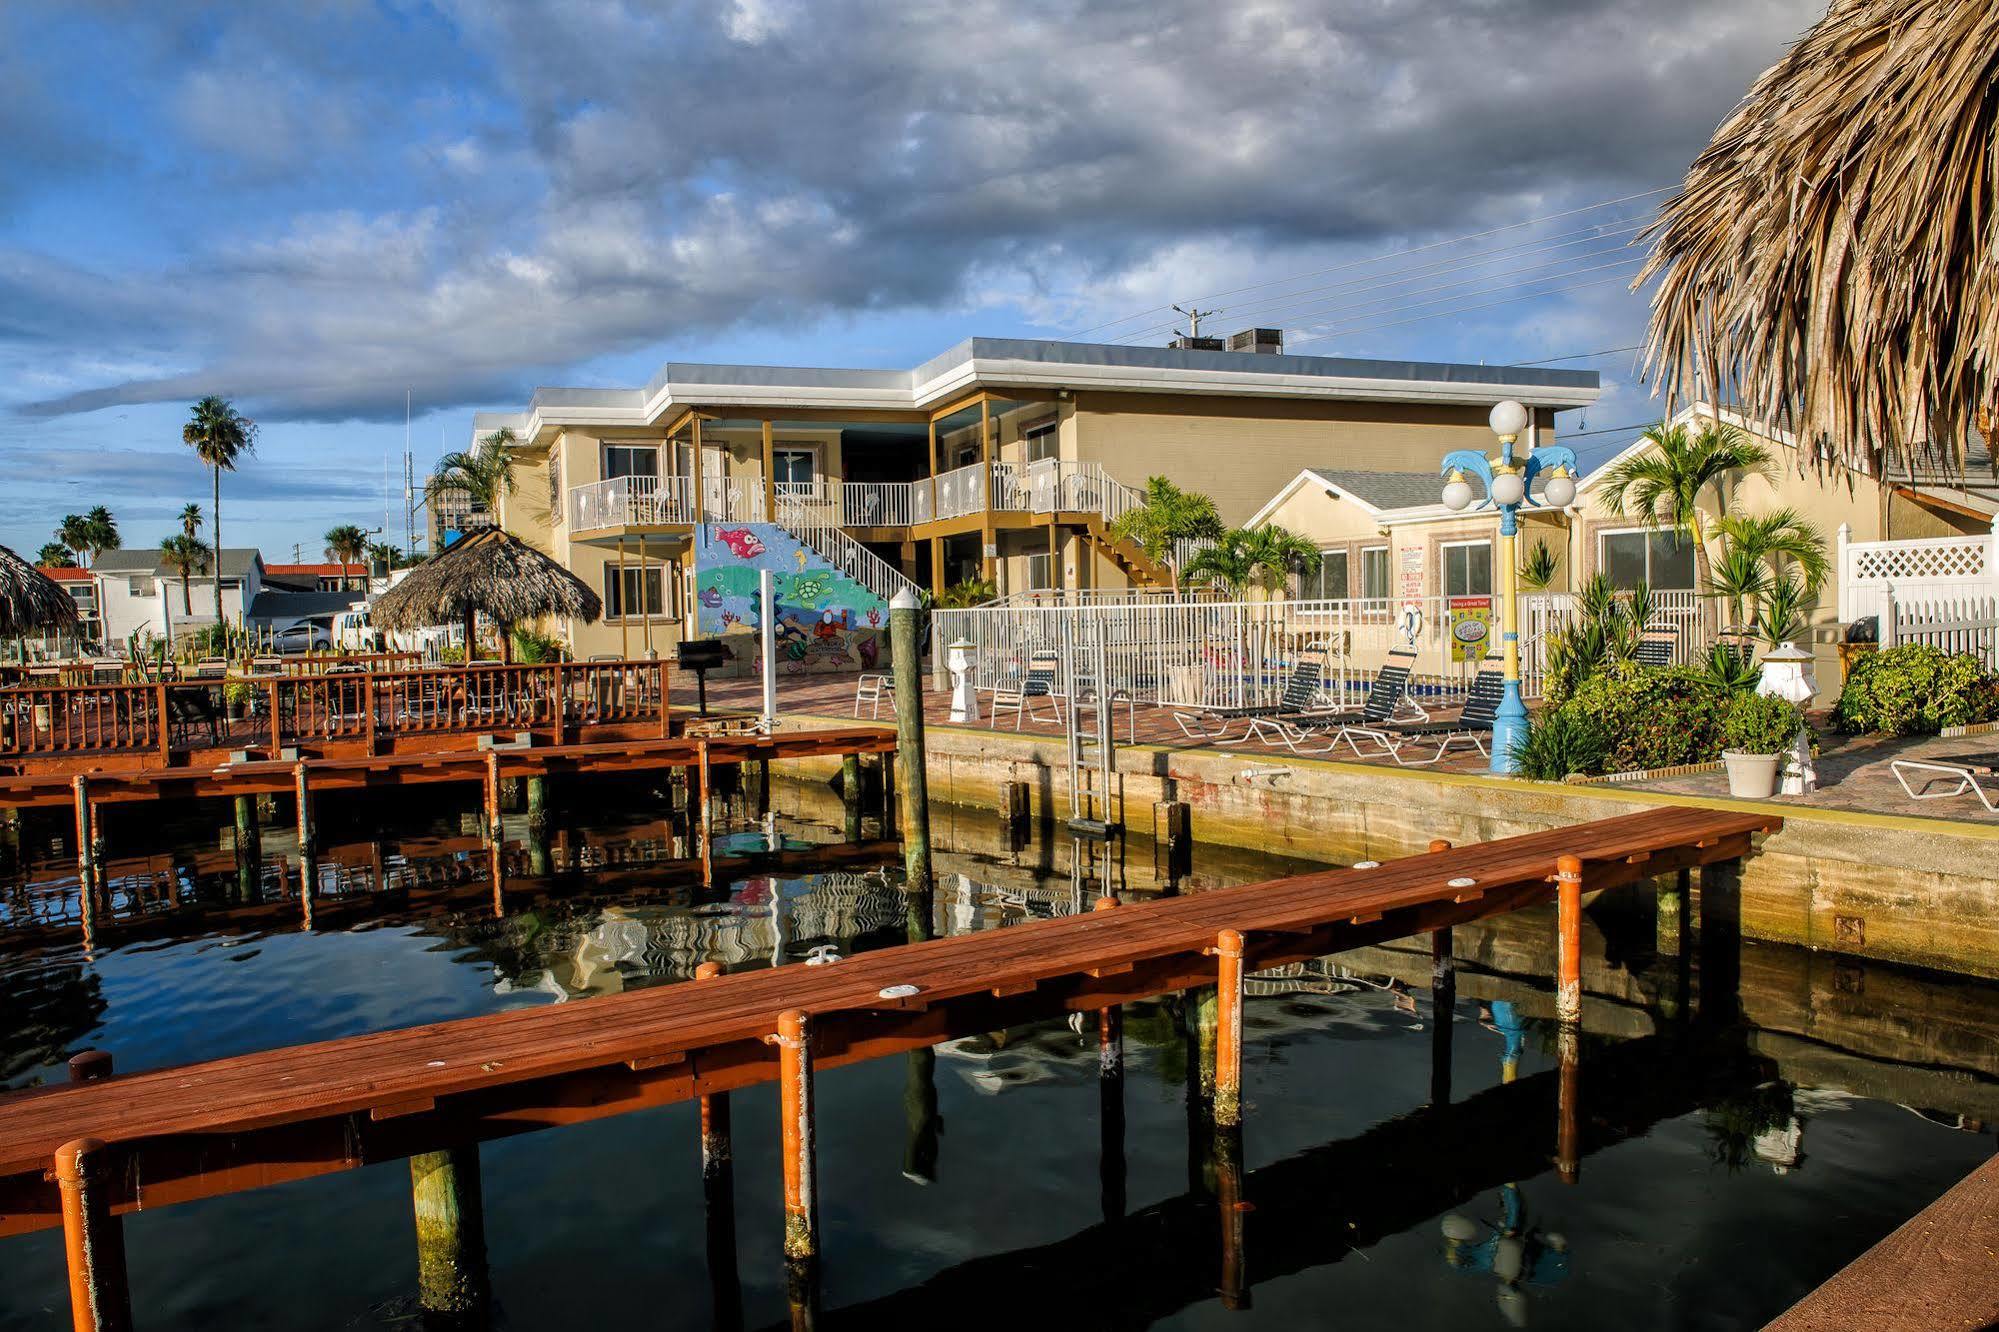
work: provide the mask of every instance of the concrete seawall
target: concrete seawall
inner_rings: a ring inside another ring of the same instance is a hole
[[[1191,806],[1195,840],[1340,863],[1421,853],[1433,837],[1460,843],[1488,840],[1670,804],[1768,808],[1788,821],[1743,868],[1742,931],[1748,937],[1999,978],[1999,821],[1983,824],[1617,789],[1534,783],[1467,774],[1205,749],[1136,746],[1118,752],[1119,780],[1129,826],[1148,829],[1156,802],[1176,800]],[[1028,782],[1036,817],[1067,817],[1066,761],[1061,738],[935,725],[928,730],[930,791],[933,801],[992,809],[1007,782]],[[838,767],[836,760],[802,760],[794,770],[821,775]]]

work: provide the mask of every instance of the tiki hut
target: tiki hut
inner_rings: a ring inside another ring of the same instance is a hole
[[[0,545],[0,638],[13,638],[32,633],[75,626],[78,618],[75,601],[59,585],[4,545]]]
[[[548,616],[595,621],[601,612],[601,599],[581,580],[546,555],[495,527],[467,536],[411,571],[403,580],[376,599],[371,608],[372,624],[388,631],[408,631],[427,626],[464,623],[468,662],[474,653],[474,616],[482,612],[501,626],[503,660],[511,660],[511,630],[515,625]]]
[[[1697,397],[1729,405],[1825,445],[1830,462],[1881,472],[1888,462],[1960,471],[1972,430],[1988,433],[1999,398],[1999,5],[1951,0],[1832,0],[1829,12],[1757,81],[1719,129],[1647,235],[1654,245],[1638,283],[1656,279],[1645,362],[1673,408]]]

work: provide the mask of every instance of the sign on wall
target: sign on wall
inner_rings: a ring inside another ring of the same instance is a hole
[[[1490,598],[1480,597],[1451,598],[1449,609],[1450,620],[1451,659],[1454,663],[1479,662],[1488,654],[1491,636],[1492,606]]]

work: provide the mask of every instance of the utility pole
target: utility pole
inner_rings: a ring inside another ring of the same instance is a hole
[[[1175,311],[1188,317],[1190,322],[1188,337],[1198,339],[1201,319],[1222,312],[1216,309],[1204,310],[1190,306],[1186,308],[1174,303],[1171,308]]]

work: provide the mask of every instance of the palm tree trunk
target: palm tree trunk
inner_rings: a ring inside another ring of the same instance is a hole
[[[189,580],[189,568],[183,565],[180,580],[183,593],[183,615],[191,619],[191,598]]]
[[[212,529],[214,534],[213,571],[213,600],[216,622],[219,630],[223,623],[222,579],[223,548],[220,533],[220,515],[219,488],[220,466],[212,466],[213,490]]]
[[[1710,599],[1706,594],[1711,584],[1712,566],[1706,544],[1705,526],[1697,508],[1690,513],[1690,524],[1694,546],[1694,565],[1699,625],[1704,630],[1708,628],[1710,620],[1728,619],[1731,628],[1734,616],[1715,614],[1725,608],[1717,606],[1710,608]]]

